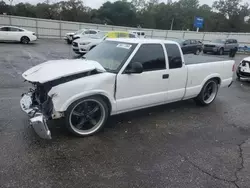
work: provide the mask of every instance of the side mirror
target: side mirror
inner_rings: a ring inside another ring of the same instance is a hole
[[[183,43],[183,46],[186,46],[187,44],[188,43]]]
[[[128,64],[130,65],[126,68],[125,73],[130,74],[139,74],[143,72],[143,65],[139,62],[134,62],[130,64]]]

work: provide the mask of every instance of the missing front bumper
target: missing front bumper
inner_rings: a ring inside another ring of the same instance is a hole
[[[42,138],[45,139],[51,139],[51,133],[49,129],[48,130],[47,120],[44,115],[40,112],[38,108],[34,107],[32,107],[32,97],[31,99],[32,94],[30,93],[26,93],[28,94],[24,94],[21,99],[20,102],[21,107],[24,112],[27,113],[30,118],[29,123],[30,121],[30,124],[38,135]]]

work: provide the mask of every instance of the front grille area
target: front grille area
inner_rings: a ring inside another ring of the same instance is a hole
[[[75,47],[78,47],[78,43],[75,42],[74,41],[72,45]]]

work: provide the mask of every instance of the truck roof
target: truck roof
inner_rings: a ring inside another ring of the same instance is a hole
[[[113,39],[108,39],[106,40],[113,41],[122,42],[133,43],[137,44],[142,43],[165,43],[174,44],[178,44],[177,42],[169,40],[157,39],[153,39],[137,38],[117,38]]]

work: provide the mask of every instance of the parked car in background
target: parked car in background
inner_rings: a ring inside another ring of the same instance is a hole
[[[0,28],[0,41],[15,41],[20,42],[24,44],[28,44],[29,42],[37,40],[37,37],[35,33],[22,28],[10,26],[3,26],[1,27]]]
[[[250,56],[245,58],[240,62],[240,63],[236,71],[236,76],[237,74],[238,79],[245,78],[250,79]]]
[[[72,38],[73,40],[73,41],[82,37],[86,37],[98,34],[100,31],[101,30],[89,29],[85,29],[81,30],[75,33]]]
[[[74,33],[66,33],[66,34],[64,38],[68,44],[72,44],[72,41],[79,38],[88,36],[95,35],[99,32],[100,32],[99,30],[91,29],[81,29]]]
[[[193,99],[200,105],[206,106],[212,103],[216,98],[219,88],[230,86],[233,79],[233,74],[234,60],[224,60],[211,62],[186,64],[180,45],[173,41],[148,39],[143,40],[132,38],[134,39],[107,39],[85,55],[83,59],[66,60],[68,59],[49,61],[31,68],[22,74],[23,78],[33,85],[28,93],[23,94],[20,101],[21,107],[30,117],[30,123],[39,136],[46,139],[51,139],[51,133],[47,125],[50,120],[63,118],[65,122],[64,125],[69,131],[78,136],[88,136],[94,134],[103,128],[109,116],[172,102],[189,99]]]
[[[233,49],[237,51],[239,46],[238,41],[235,39],[215,39],[210,42],[204,43],[203,52],[203,53],[212,52],[216,54],[223,55],[225,51],[226,52],[229,52]]]
[[[131,30],[133,31],[129,31],[129,32],[134,34],[137,35],[138,38],[146,38],[145,32],[143,31],[137,31],[139,30],[135,31],[137,30]]]
[[[92,49],[100,43],[107,38],[136,38],[137,36],[138,35],[134,34],[124,31],[112,31],[108,32],[99,32],[98,34],[87,37],[83,37],[75,40],[73,41],[72,46],[73,51],[77,54],[84,54],[91,50]]]
[[[72,44],[73,38],[73,37],[75,33],[71,32],[72,33],[66,33],[65,38],[64,36],[64,40],[69,44]]]
[[[198,41],[199,40],[189,39],[172,39],[175,41],[179,43],[181,47],[183,54],[194,54],[199,55],[202,50],[202,44],[203,46],[202,42]]]

